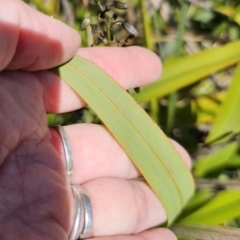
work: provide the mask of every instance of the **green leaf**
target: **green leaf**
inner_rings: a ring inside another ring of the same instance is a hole
[[[210,133],[207,138],[207,142],[212,140],[225,133],[230,131],[235,132],[236,132],[240,131],[240,111],[238,110],[240,105],[240,96],[239,92],[240,86],[240,63],[239,63],[235,70],[235,72],[231,83],[226,95],[226,97],[223,103],[220,107],[218,111],[218,113],[213,125]],[[224,141],[227,139],[223,139]]]
[[[178,221],[181,223],[188,224],[199,224],[210,225],[223,224],[224,222],[236,217],[240,217],[240,210],[239,206],[240,200],[240,191],[238,190],[228,190],[220,192],[215,198],[214,198],[209,202],[199,209],[190,215]]]
[[[168,223],[172,223],[175,218],[192,195],[194,190],[194,183],[191,175],[186,165],[167,137],[130,95],[124,90],[108,75],[102,70],[90,62],[80,57],[76,56],[71,61],[57,69],[59,76],[75,90],[89,105],[101,119],[117,140],[135,164],[158,197],[162,203],[168,216]]]
[[[240,41],[236,41],[225,45],[225,46],[216,48],[209,50],[203,51],[197,54],[176,59],[164,63],[163,68],[163,73],[159,80],[153,83],[141,88],[141,92],[139,94],[133,93],[133,97],[139,102],[145,102],[155,97],[161,97],[179,89],[187,86],[194,83],[211,74],[215,72],[237,63],[240,59]]]
[[[187,216],[188,215],[205,204],[211,199],[214,197],[214,193],[211,190],[207,189],[202,189],[204,190],[199,190],[195,192],[194,196],[193,196],[185,207],[180,217],[181,217],[180,219]]]
[[[216,11],[225,15],[230,19],[235,21],[239,26],[240,24],[240,6],[238,6],[235,8],[234,6],[226,5],[224,3],[224,5],[216,7],[215,10]]]
[[[233,153],[237,151],[239,147],[239,143],[235,142],[233,142],[224,146],[219,147],[214,151],[205,156],[198,160],[194,163],[194,176],[198,178],[208,176],[206,175],[215,171],[224,169]]]
[[[231,227],[213,226],[215,227],[205,226],[201,226],[195,225],[197,226],[192,225],[174,224],[171,228],[172,231],[179,237],[185,238],[185,237],[189,239],[190,238],[205,240],[239,240],[240,238],[240,229]]]
[[[226,94],[225,100],[219,108],[216,118],[212,126],[210,133],[207,138],[206,142],[209,142],[228,132],[236,133],[240,131],[240,111],[238,111],[240,104],[240,94],[239,96],[240,82],[239,80],[240,76],[240,64],[238,64],[235,71],[231,84]],[[238,152],[239,148],[239,142],[233,142],[222,147],[216,152],[210,154],[195,162],[194,169],[194,173],[196,177],[201,177],[205,176],[209,173],[216,170],[223,169],[228,166],[239,164],[240,160],[240,157]],[[232,134],[218,141],[219,144],[229,141],[226,139],[231,138]]]

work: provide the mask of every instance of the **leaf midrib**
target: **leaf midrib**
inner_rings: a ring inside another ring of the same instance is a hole
[[[120,110],[117,106],[104,92],[94,81],[81,71],[70,63],[68,63],[68,66],[71,67],[80,74],[82,75],[90,81],[102,94],[104,96],[109,100],[114,107],[124,118],[130,125],[133,129],[138,135],[144,143],[147,143],[146,144],[151,151],[156,157],[160,163],[166,171],[172,180],[172,181],[176,188],[180,198],[181,202],[181,207],[183,207],[183,201],[181,193],[176,182],[165,165],[162,162],[159,158],[158,156],[149,144],[145,140],[143,136],[140,133],[128,119],[126,115],[122,112]]]

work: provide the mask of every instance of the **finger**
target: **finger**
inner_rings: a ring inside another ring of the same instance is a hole
[[[102,126],[91,124],[77,124],[64,127],[69,140],[73,156],[73,170],[71,182],[79,184],[96,178],[109,176],[113,177],[130,178],[134,178],[141,175],[140,174],[127,155],[120,146],[108,130]],[[65,160],[64,151],[59,133],[56,130],[52,130],[52,143],[61,155],[64,162]]]
[[[169,230],[165,228],[156,228],[154,229],[148,230],[141,232],[137,234],[129,235],[107,236],[105,237],[99,237],[88,239],[91,240],[177,240],[176,236]]]
[[[161,70],[161,66],[160,59],[153,53],[143,48],[138,47],[118,48],[99,48],[94,48],[79,49],[78,53],[79,55],[89,60],[97,65],[110,75],[110,76],[122,86],[127,89],[139,86],[145,85],[155,80],[159,77]],[[71,111],[80,108],[85,105],[84,101],[68,86],[55,75],[49,72],[40,72],[35,74],[42,83],[45,90],[44,98],[47,112],[62,112]]]
[[[77,54],[89,60],[97,65],[101,68],[105,70],[109,75],[120,80],[120,84],[122,85],[126,83],[130,84],[129,87],[135,87],[140,85],[144,85],[151,82],[155,80],[159,77],[161,70],[161,65],[160,60],[158,56],[152,52],[144,48],[133,46],[135,47],[121,48],[117,47],[113,48],[113,47],[107,49],[105,48],[87,48],[79,49]]]
[[[0,0],[0,37],[0,70],[6,69],[18,69],[33,70],[48,69],[61,64],[71,58],[77,50],[80,44],[80,38],[77,32],[54,18],[47,16],[33,9],[22,1],[16,0]]]
[[[135,234],[158,225],[166,221],[166,214],[163,207],[155,195],[145,182],[141,181],[127,180],[115,178],[100,178],[87,182],[82,185],[84,189],[89,196],[91,200],[93,215],[93,236],[103,236],[123,234]]]
[[[171,140],[171,141],[175,148],[180,154],[182,158],[183,160],[184,158],[185,164],[186,162],[188,168],[191,169],[192,167],[192,162],[191,158],[189,154],[179,143],[174,140]]]
[[[70,143],[73,156],[73,167],[72,183],[76,183],[78,184],[83,183],[92,179],[103,177],[115,177],[129,179],[135,178],[141,176],[140,172],[137,169],[125,152],[117,142],[110,132],[103,126],[91,124],[76,124],[64,127]],[[62,157],[63,161],[65,161],[63,146],[59,135],[56,130],[52,130],[52,142]],[[188,162],[190,159],[186,152],[180,145],[175,142],[172,142],[176,149],[182,156],[184,161]]]

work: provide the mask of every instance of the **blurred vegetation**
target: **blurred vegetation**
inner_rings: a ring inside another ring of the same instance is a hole
[[[145,109],[152,118],[166,133],[170,137],[182,144],[189,152],[193,159],[193,173],[196,180],[197,192],[176,221],[179,225],[172,226],[174,231],[185,239],[211,239],[209,233],[213,231],[220,234],[218,239],[240,239],[240,233],[235,231],[240,225],[240,179],[239,175],[240,161],[240,150],[239,146],[240,132],[240,7],[239,0],[147,0],[128,0],[129,8],[127,13],[119,11],[120,16],[138,29],[140,35],[132,44],[146,47],[152,50],[163,60],[163,74],[157,82],[141,88],[139,93],[129,91],[133,96]],[[97,12],[93,1],[83,0],[25,0],[30,4],[41,11],[62,21],[77,29],[86,16],[96,16]],[[78,122],[88,122],[101,123],[98,118],[88,107],[74,112],[61,115],[48,115],[49,125],[60,124],[68,124]],[[82,39],[82,47],[90,46],[93,40],[90,31],[80,32]],[[195,225],[205,225],[204,229],[199,228],[199,236]],[[233,229],[225,228],[212,228],[212,226],[234,227]]]

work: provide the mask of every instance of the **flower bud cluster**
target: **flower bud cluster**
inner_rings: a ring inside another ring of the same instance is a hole
[[[86,17],[83,21],[80,28],[81,31],[85,30],[86,28],[90,26],[91,27],[91,31],[94,37],[94,42],[92,46],[101,44],[102,43],[107,46],[111,46],[114,41],[116,42],[118,46],[125,46],[129,40],[131,40],[136,37],[138,36],[138,34],[137,30],[133,26],[126,22],[118,19],[119,18],[118,13],[113,11],[115,10],[113,9],[122,10],[127,10],[129,5],[125,3],[120,1],[114,1],[110,4],[103,6],[99,0],[94,0],[95,3],[98,7],[98,23],[92,23],[91,17]],[[119,36],[114,36],[113,30],[115,25],[119,25],[127,34],[127,36],[125,39],[121,40]],[[110,16],[110,12],[114,12],[111,15]]]

